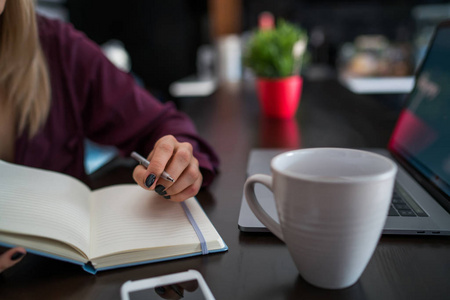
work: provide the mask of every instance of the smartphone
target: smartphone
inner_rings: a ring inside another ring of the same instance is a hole
[[[121,296],[122,300],[137,300],[141,299],[154,300],[166,299],[201,300],[215,300],[213,295],[201,274],[195,270],[188,270],[188,271],[161,276],[145,279],[125,282],[121,287]]]

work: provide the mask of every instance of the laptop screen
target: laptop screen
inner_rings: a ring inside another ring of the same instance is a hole
[[[407,104],[401,113],[389,144],[389,150],[398,156],[416,171],[426,178],[427,183],[438,189],[441,195],[446,199],[450,199],[450,21],[439,26],[429,47],[428,51],[416,76],[416,84],[410,95]]]

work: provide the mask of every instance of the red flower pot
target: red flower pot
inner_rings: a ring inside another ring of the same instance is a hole
[[[292,76],[285,78],[278,79],[258,78],[257,81],[257,90],[263,113],[265,116],[273,118],[280,118],[285,119],[292,118],[296,112],[299,104],[303,80],[300,76]]]

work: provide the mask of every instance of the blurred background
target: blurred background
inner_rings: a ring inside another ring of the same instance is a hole
[[[275,20],[284,19],[304,28],[309,36],[307,48],[307,63],[303,63],[301,74],[306,81],[329,80],[338,80],[354,93],[369,94],[391,105],[401,105],[405,94],[411,90],[414,82],[413,75],[425,51],[434,28],[441,21],[450,18],[450,1],[412,0],[359,0],[347,1],[325,0],[130,0],[126,1],[110,0],[37,0],[37,8],[40,13],[72,24],[101,46],[108,58],[121,69],[133,75],[139,83],[161,101],[173,101],[178,105],[188,97],[202,97],[210,95],[222,84],[231,85],[251,80],[255,77],[250,70],[242,67],[242,57],[247,42],[259,24],[259,18],[263,12],[270,12]],[[106,149],[87,141],[86,171],[90,174],[116,155],[115,149]]]
[[[141,0],[120,1],[114,0],[38,0],[38,9],[43,14],[69,22],[103,47],[105,53],[123,69],[132,73],[138,81],[162,101],[171,100],[176,97],[189,96],[192,90],[174,90],[173,83],[208,83],[192,93],[199,95],[213,93],[217,83],[224,81],[232,82],[251,77],[248,71],[241,67],[241,55],[246,41],[258,24],[258,17],[262,12],[270,11],[276,19],[282,18],[306,28],[309,36],[308,51],[309,63],[302,70],[302,75],[313,81],[335,76],[356,92],[360,92],[350,79],[395,77],[410,80],[425,50],[434,26],[441,21],[450,17],[450,1],[410,0],[362,0],[346,1],[324,0]],[[411,87],[411,81],[393,92],[407,92]]]

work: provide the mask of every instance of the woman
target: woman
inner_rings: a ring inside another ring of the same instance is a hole
[[[84,166],[84,142],[86,138],[101,144],[116,146],[124,157],[135,151],[146,155],[151,164],[147,169],[138,165],[133,172],[133,178],[143,188],[155,191],[165,198],[174,201],[182,201],[197,194],[201,186],[208,186],[214,177],[218,163],[217,157],[209,145],[199,138],[191,121],[171,104],[162,104],[134,83],[130,76],[118,70],[107,60],[98,47],[70,25],[35,15],[33,0],[0,0],[0,159],[20,164],[62,172],[82,179],[85,177]],[[0,272],[18,262],[26,252],[24,248],[13,248],[0,256]],[[160,177],[164,170],[176,180],[172,182]]]

